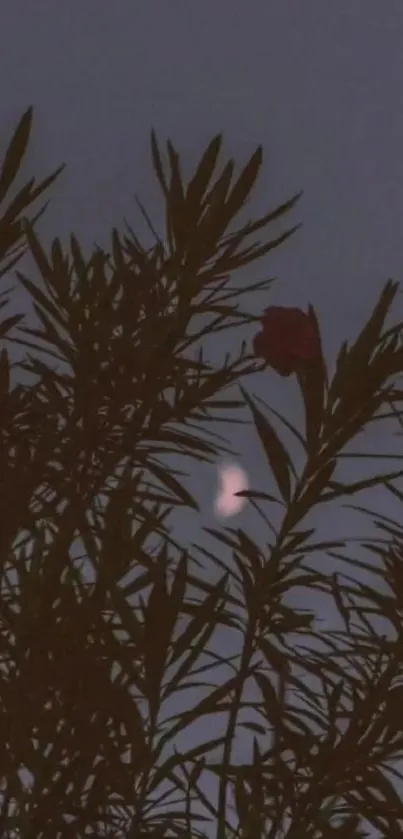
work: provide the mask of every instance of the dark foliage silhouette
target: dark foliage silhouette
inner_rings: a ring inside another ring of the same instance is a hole
[[[352,452],[351,442],[369,426],[386,420],[389,434],[401,435],[402,324],[386,325],[399,286],[389,279],[356,341],[342,344],[332,376],[326,365],[315,310],[268,308],[263,317],[245,308],[245,296],[267,303],[270,279],[237,287],[232,276],[286,241],[300,225],[269,235],[268,229],[292,212],[301,193],[257,219],[236,227],[260,171],[263,151],[259,148],[236,178],[232,159],[216,174],[223,137],[213,138],[188,184],[183,180],[178,152],[167,142],[167,165],[151,132],[152,163],[166,206],[166,231],[159,237],[141,204],[155,242],[146,250],[130,227],[112,231],[109,251],[97,247],[86,257],[75,234],[65,248],[57,238],[46,253],[27,208],[55,180],[56,172],[36,187],[31,179],[3,213],[0,224],[1,276],[11,270],[32,301],[37,323],[28,325],[20,313],[0,322],[0,570],[1,574],[0,763],[1,792],[0,833],[6,839],[209,837],[220,839],[333,839],[337,837],[401,836],[403,825],[402,789],[398,762],[402,754],[401,698],[402,694],[403,526],[359,503],[349,505],[368,518],[361,544],[317,537],[306,519],[313,510],[379,486],[401,503],[399,452],[393,469],[349,480],[342,475],[345,459],[382,456]],[[204,528],[217,545],[217,554],[198,544],[182,545],[171,521],[176,509],[198,508],[178,463],[214,462],[231,448],[217,431],[218,423],[248,420],[253,424],[267,462],[267,487],[243,492],[265,523],[266,543],[261,546],[239,527]],[[299,388],[305,406],[302,430],[246,390],[249,375],[260,371],[270,389],[269,365]],[[243,342],[237,355],[215,366],[205,358],[204,336],[260,322],[263,328],[252,352]],[[0,172],[0,198],[3,203],[19,170],[31,128],[32,110],[23,115]],[[323,628],[319,612],[294,606],[301,588],[313,593],[339,616],[337,628]],[[216,633],[223,628],[239,641],[240,655],[221,652]],[[301,448],[305,461],[299,470],[283,438],[288,431]],[[28,252],[36,269],[37,281],[15,267],[22,253]],[[247,738],[249,751],[241,762],[234,750],[238,734]],[[24,347],[24,359],[11,362],[15,348]],[[2,310],[10,302],[10,288],[2,296]],[[324,555],[333,562],[331,573],[323,566]],[[18,381],[22,369],[31,383]]]

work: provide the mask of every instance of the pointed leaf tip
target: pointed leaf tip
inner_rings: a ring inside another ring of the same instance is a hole
[[[289,453],[278,436],[275,430],[264,415],[259,411],[251,398],[241,387],[241,391],[252,413],[253,421],[259,438],[283,500],[288,503],[291,497],[291,473],[293,470],[293,465]]]
[[[23,114],[16,128],[6,151],[0,174],[0,202],[3,201],[19,170],[27,148],[32,124],[33,109],[31,105]]]

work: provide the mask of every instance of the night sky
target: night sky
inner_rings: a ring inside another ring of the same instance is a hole
[[[2,81],[0,151],[4,149],[20,116],[29,105],[34,105],[34,132],[25,174],[43,176],[65,161],[68,165],[53,190],[54,199],[39,229],[46,243],[56,234],[65,241],[72,230],[87,247],[94,241],[107,247],[111,226],[122,226],[124,216],[144,236],[144,225],[132,196],[136,192],[163,233],[163,203],[150,165],[149,134],[153,126],[161,143],[170,138],[181,153],[185,167],[194,168],[208,142],[218,131],[224,134],[223,162],[232,155],[243,166],[259,143],[264,147],[264,166],[247,213],[257,217],[303,188],[304,196],[281,229],[302,220],[303,226],[292,239],[241,276],[243,282],[277,276],[268,299],[251,299],[250,305],[257,313],[270,304],[307,307],[312,302],[319,316],[330,372],[341,341],[355,337],[371,311],[387,278],[401,279],[402,253],[403,110],[401,106],[403,7],[401,0],[327,3],[309,0],[303,3],[233,2],[165,2],[125,0],[62,4],[46,0],[11,0],[3,4],[0,67]],[[176,526],[183,542],[193,541],[204,525],[214,526],[212,503],[216,478],[214,467],[202,466],[189,476],[188,487],[196,492],[202,512],[181,514]],[[302,418],[296,382],[267,371],[250,378],[245,386],[296,423]],[[254,488],[273,492],[274,485],[253,430],[225,429]],[[332,507],[311,517],[322,535],[359,536],[368,532],[368,521],[363,517]],[[211,359],[222,359],[226,352],[236,351],[244,337],[250,342],[256,330],[226,333],[205,348]],[[270,537],[248,507],[228,524],[243,527],[263,543]],[[366,436],[361,450],[393,451],[393,441],[379,427]],[[378,491],[369,493],[362,501],[392,515],[400,511]],[[22,309],[28,305],[19,291],[12,304]],[[401,300],[398,296],[395,317],[402,316]],[[342,472],[347,478],[355,474],[352,468]],[[386,469],[400,468],[389,460]]]

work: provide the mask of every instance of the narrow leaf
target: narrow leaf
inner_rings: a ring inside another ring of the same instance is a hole
[[[342,402],[336,410],[337,415],[343,411],[345,401],[350,395],[354,396],[354,391],[362,376],[367,375],[367,371],[370,360],[381,338],[381,333],[385,320],[398,289],[398,284],[390,280],[385,284],[378,301],[370,317],[352,347],[348,350],[345,343],[341,348],[337,364],[336,372],[329,393],[330,401],[333,405],[337,398],[342,398]]]
[[[0,203],[4,199],[17,174],[26,151],[30,134],[32,123],[33,110],[31,106],[25,112],[20,120],[5,154],[4,161],[0,173]]]
[[[16,314],[18,315],[11,316],[0,322],[0,339],[3,339],[14,326],[22,320],[24,316],[20,314]]]
[[[163,168],[158,146],[154,129],[151,132],[151,146],[152,158],[154,169],[164,195],[166,199],[168,199],[169,193],[169,189],[165,179]]]
[[[268,461],[270,467],[276,480],[278,487],[284,501],[288,503],[291,497],[291,481],[290,474],[293,468],[292,462],[290,456],[274,429],[263,415],[256,407],[252,400],[241,386],[241,391],[252,413],[254,424]]]
[[[322,426],[324,415],[324,407],[326,380],[326,366],[323,356],[322,345],[318,320],[313,307],[309,306],[309,316],[313,323],[321,349],[319,358],[304,364],[297,373],[297,377],[303,398],[305,410],[305,424],[306,444],[308,455],[312,455],[316,452],[319,445]]]
[[[190,507],[198,511],[199,508],[197,503],[193,497],[174,476],[170,470],[154,462],[148,466],[150,471],[154,473],[160,482],[170,490],[183,505]]]
[[[262,152],[262,148],[260,145],[250,159],[233,188],[227,200],[226,210],[232,219],[244,205],[256,181],[262,162],[263,157]]]
[[[201,203],[214,172],[219,154],[222,144],[222,135],[218,134],[213,139],[207,148],[202,157],[193,179],[189,183],[187,191],[187,206],[192,218],[196,219]]]

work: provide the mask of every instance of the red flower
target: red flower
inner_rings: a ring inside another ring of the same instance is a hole
[[[316,360],[322,356],[321,344],[316,322],[314,317],[310,312],[306,313],[298,308],[272,306],[266,309],[261,320],[263,329],[254,338],[253,346],[255,355],[262,358],[277,372],[283,376],[288,376],[292,373],[296,372],[307,362]]]

